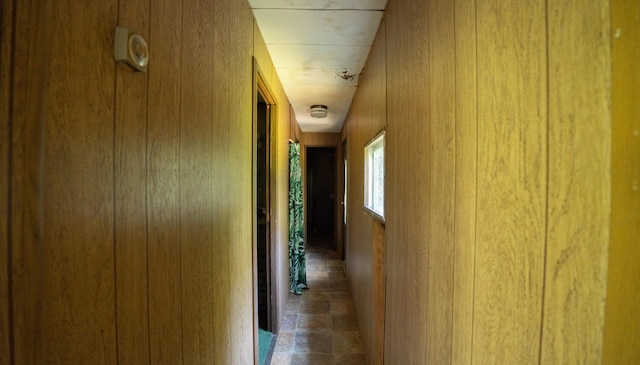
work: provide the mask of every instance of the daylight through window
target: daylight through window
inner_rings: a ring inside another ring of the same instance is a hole
[[[364,206],[384,220],[384,159],[385,133],[381,132],[375,139],[365,146],[365,184],[364,188],[365,196]]]

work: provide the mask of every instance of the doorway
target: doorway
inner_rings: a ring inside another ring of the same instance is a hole
[[[257,200],[256,220],[257,224],[256,230],[257,234],[256,240],[257,252],[257,275],[258,321],[259,328],[269,331],[271,330],[271,308],[270,293],[271,289],[270,250],[271,243],[270,236],[270,186],[269,182],[270,170],[270,129],[269,106],[260,90],[257,95],[256,136],[255,140],[256,160],[256,180],[255,192]]]
[[[254,310],[254,334],[257,347],[259,330],[274,332],[277,326],[277,300],[275,240],[273,236],[272,217],[274,196],[272,188],[275,184],[271,170],[273,153],[272,128],[276,111],[275,98],[266,84],[257,64],[254,59],[253,135],[253,192],[253,250]]]
[[[308,218],[307,228],[308,242],[310,246],[323,247],[335,250],[336,248],[336,176],[336,147],[307,147],[306,153],[307,163],[307,168],[306,175],[308,180],[307,185],[307,220]]]
[[[341,241],[341,260],[344,262],[346,258],[347,232],[347,197],[348,191],[347,187],[348,177],[347,146],[347,140],[345,139],[342,143],[341,156],[342,154],[342,181],[341,185],[342,189],[341,209],[342,215],[341,223],[342,225],[342,229],[340,237]]]

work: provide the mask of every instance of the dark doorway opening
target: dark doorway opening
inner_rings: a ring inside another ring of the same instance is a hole
[[[322,246],[331,249],[336,249],[336,243],[335,239],[336,231],[336,147],[308,147],[306,152],[307,168],[307,228],[308,243],[312,246]]]
[[[342,243],[341,248],[341,258],[344,262],[346,257],[347,233],[347,196],[348,192],[347,188],[348,176],[347,145],[347,140],[345,139],[342,143],[342,147],[341,151],[342,159],[341,158],[342,164],[342,179],[341,184],[342,190],[341,207],[342,229],[340,238]]]
[[[259,328],[270,331],[272,326],[271,321],[271,302],[270,298],[271,288],[271,271],[270,264],[271,260],[270,229],[270,188],[269,184],[270,178],[270,135],[269,106],[262,95],[258,91],[256,110],[257,110],[255,147],[256,153],[256,180],[257,210],[256,214],[257,228],[257,246],[258,316]]]

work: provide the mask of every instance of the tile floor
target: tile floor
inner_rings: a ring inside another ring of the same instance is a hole
[[[286,312],[283,318],[271,361],[271,365],[331,365],[361,365],[366,363],[353,303],[349,294],[340,256],[335,252],[322,247],[309,246],[307,250],[307,281],[310,288],[300,296],[290,294]]]

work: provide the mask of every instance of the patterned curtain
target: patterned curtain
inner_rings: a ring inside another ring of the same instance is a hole
[[[300,161],[300,147],[298,143],[289,142],[289,169],[290,173],[289,196],[289,258],[290,280],[290,292],[298,295],[302,294],[302,289],[307,288],[304,236],[303,207],[302,180]]]

